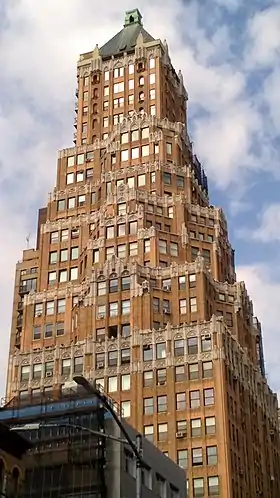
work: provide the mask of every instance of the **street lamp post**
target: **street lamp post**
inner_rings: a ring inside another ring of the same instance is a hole
[[[97,396],[101,403],[112,416],[125,438],[126,442],[128,443],[132,450],[136,460],[136,498],[141,498],[142,494],[142,468],[144,464],[142,453],[142,436],[139,434],[137,434],[136,439],[136,444],[132,440],[115,411],[113,407],[105,395],[97,388],[95,384],[93,386],[85,377],[78,375],[80,376],[74,376],[73,379],[77,384],[81,386],[89,393]]]

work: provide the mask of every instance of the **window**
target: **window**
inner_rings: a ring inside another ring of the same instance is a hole
[[[153,360],[153,350],[151,345],[144,345],[143,348],[143,361],[148,361]]]
[[[154,100],[156,96],[155,89],[151,89],[149,93],[150,99],[153,100]]]
[[[155,84],[155,74],[153,73],[151,74],[150,75],[150,79],[149,77],[150,81],[150,85]]]
[[[175,382],[182,382],[186,380],[186,377],[185,366],[183,365],[179,366],[176,366],[175,369]]]
[[[121,350],[121,364],[131,363],[130,362],[130,349],[128,348],[126,348]]]
[[[85,205],[86,199],[85,195],[79,195],[78,198],[78,207],[81,207]]]
[[[105,295],[106,295],[106,282],[104,281],[102,281],[97,283],[97,294],[98,296]]]
[[[203,378],[208,378],[213,377],[213,366],[212,361],[207,361],[209,362],[203,362],[202,365],[202,372]]]
[[[67,241],[68,239],[68,229],[64,230],[62,230],[61,233],[61,241],[64,242],[62,241]]]
[[[137,232],[137,221],[131,221],[133,222],[129,222],[129,234],[136,234]]]
[[[70,268],[70,281],[77,280],[78,278],[78,268],[76,267],[72,268]]]
[[[110,303],[109,304],[109,315],[110,317],[114,317],[118,316],[118,302],[112,302]]]
[[[129,418],[131,414],[131,405],[130,401],[123,401],[121,404],[121,408],[123,415],[124,418]]]
[[[30,365],[26,365],[21,367],[21,381],[25,381],[29,380],[30,372]]]
[[[219,496],[219,491],[220,493],[219,486],[219,477],[217,476],[209,477],[208,478],[208,493],[209,497],[213,496],[215,497]]]
[[[75,260],[78,259],[79,253],[79,248],[77,247],[72,247],[71,250],[71,260]]]
[[[54,301],[48,301],[46,304],[46,315],[53,315],[54,313],[55,305]]]
[[[52,377],[54,372],[54,362],[52,361],[47,361],[46,363],[45,361],[45,366],[44,373],[45,377]]]
[[[101,319],[105,318],[106,312],[106,305],[100,305],[98,306],[97,307],[97,319]]]
[[[143,374],[143,386],[145,387],[149,387],[153,386],[153,371],[145,371]]]
[[[42,315],[43,311],[43,303],[36,303],[34,309],[34,316],[37,317]]]
[[[186,394],[185,392],[183,393],[176,393],[176,410],[185,410],[186,408]]]
[[[59,322],[57,323],[56,324],[56,336],[60,336],[64,335],[64,324],[63,322]]]
[[[110,393],[119,391],[118,390],[118,380],[117,376],[112,376],[114,377],[108,377],[108,392]]]
[[[75,157],[73,156],[71,156],[67,158],[67,167],[71,167],[75,165]]]
[[[63,262],[67,261],[68,257],[68,250],[66,249],[64,249],[60,251],[60,261]]]
[[[129,63],[128,68],[128,73],[130,74],[134,74],[134,65],[133,63]]]
[[[216,422],[215,417],[206,417],[205,420],[205,431],[206,435],[216,434]]]
[[[131,289],[130,288],[130,276],[126,276],[121,278],[121,288],[123,291]]]
[[[64,211],[65,209],[65,199],[61,199],[63,200],[58,200],[57,205],[57,210],[60,211]]]
[[[211,351],[212,347],[212,345],[211,336],[202,336],[201,341],[201,348],[202,352],[206,352]]]
[[[122,244],[117,246],[117,254],[118,258],[125,258],[126,256],[126,245],[124,244]]]
[[[125,300],[121,301],[121,311],[122,315],[130,314],[130,300]]]
[[[56,273],[54,270],[53,272],[49,272],[48,277],[48,283],[52,283],[56,281]]]
[[[39,340],[41,337],[41,327],[39,326],[34,326],[33,329],[33,339],[35,340]]]
[[[156,474],[156,484],[157,496],[160,498],[166,498],[166,493],[167,489],[166,487],[166,483],[165,479],[158,474]]]
[[[187,312],[187,304],[186,299],[183,299],[179,300],[179,310],[180,314],[186,314]]]
[[[84,178],[84,174],[83,171],[79,171],[78,173],[77,171],[76,180],[78,182],[82,182]]]
[[[173,206],[169,206],[171,207],[168,207],[168,216],[169,218],[173,219],[174,213]]]
[[[62,362],[62,372],[61,370],[62,375],[69,375],[71,371],[71,360],[69,359],[63,359]]]
[[[193,478],[193,497],[196,498],[202,498],[205,496],[204,493],[204,479],[202,478]]]
[[[74,173],[68,173],[66,176],[66,184],[68,185],[74,183]]]
[[[104,96],[109,96],[109,86],[105,86],[104,89]]]
[[[56,232],[51,232],[50,237],[50,243],[54,243],[58,242],[59,238],[59,234],[57,230]]]
[[[53,324],[51,323],[46,323],[45,326],[45,332],[44,334],[45,338],[50,338],[52,337],[53,329]]]
[[[207,465],[215,465],[218,463],[217,446],[210,446],[206,448],[206,451]]]
[[[110,260],[113,257],[114,253],[114,248],[112,245],[111,247],[107,247],[106,250],[106,260]]]
[[[112,351],[109,351],[108,356],[108,366],[117,366],[118,362],[118,351],[116,350]]]
[[[158,385],[162,385],[166,384],[166,369],[158,369],[157,372],[157,383]]]
[[[198,354],[198,341],[197,337],[192,337],[187,339],[187,345],[188,353],[189,355],[193,355]]]
[[[128,133],[122,133],[121,136],[121,144],[127,144],[129,140],[129,136]]]
[[[126,225],[124,224],[121,224],[117,225],[117,235],[120,236],[124,236],[126,233]]]
[[[191,297],[190,300],[190,312],[193,313],[197,312],[197,301],[196,297]]]
[[[149,68],[151,69],[155,68],[155,60],[152,56],[149,60]]]
[[[162,359],[166,358],[166,343],[159,343],[157,344],[156,345],[156,358],[158,359]]]
[[[34,364],[33,367],[33,379],[40,379],[42,375],[42,364]]]
[[[132,256],[137,256],[138,252],[138,243],[136,242],[133,242],[129,243],[129,255]]]
[[[189,380],[197,380],[199,377],[199,367],[198,363],[193,363],[195,364],[189,364],[188,367]]]
[[[144,253],[149,253],[150,251],[150,239],[145,239],[144,242]]]
[[[142,76],[140,76],[139,81],[139,86],[144,86],[145,80],[144,82],[144,77]]]
[[[110,76],[109,70],[105,70],[104,73],[104,81],[108,81],[109,80],[109,76]]]
[[[166,423],[162,423],[158,424],[158,441],[165,441],[167,440],[168,432],[168,424]]]
[[[106,237],[107,239],[111,239],[114,238],[114,226],[110,226],[106,228]]]
[[[92,177],[93,177],[93,168],[89,168],[87,169],[86,170],[86,179],[88,179]]]
[[[73,198],[68,198],[68,209],[72,209],[75,208],[75,204],[76,200],[75,197],[71,197]]]
[[[184,177],[180,176],[177,176],[177,186],[180,188],[184,188]]]
[[[177,453],[177,463],[181,468],[186,469],[187,469],[188,453],[187,449],[182,449],[184,450],[178,450]]]
[[[135,147],[131,149],[131,158],[133,159],[135,159],[139,158],[139,147]]]
[[[215,400],[214,399],[214,388],[206,388],[208,389],[204,389],[204,406],[210,406],[214,405]]]
[[[167,397],[166,395],[162,395],[157,397],[157,409],[158,413],[167,412]]]
[[[145,415],[149,415],[154,413],[154,399],[151,397],[147,398],[144,398],[143,403],[143,412]]]
[[[116,93],[120,93],[124,91],[124,82],[119,82],[121,83],[115,83],[113,87],[113,92]]]
[[[189,395],[190,401],[190,407],[191,409],[195,409],[200,407],[200,391],[198,390],[194,390],[196,391],[190,391]]]
[[[175,340],[174,343],[174,355],[177,356],[184,356],[184,340]]]
[[[148,426],[144,426],[144,436],[152,443],[153,443],[154,435],[154,429],[153,425],[146,425]]]
[[[95,264],[99,262],[99,250],[97,249],[95,250],[93,250],[93,264]]]
[[[149,156],[149,145],[143,145],[141,148],[141,153],[142,157],[145,157]]]
[[[168,241],[164,240],[159,239],[159,252],[162,254],[167,254],[167,242]]]
[[[173,256],[177,257],[178,255],[178,244],[174,242],[171,242],[170,245],[170,255]]]
[[[168,155],[171,155],[172,153],[172,144],[170,143],[166,143],[166,151]]]
[[[145,186],[146,176],[145,174],[140,174],[142,175],[138,175],[138,186],[140,187]]]
[[[201,435],[202,429],[201,431],[202,427],[201,419],[199,418],[197,419],[191,419],[191,437],[200,437]]]
[[[171,185],[171,175],[170,173],[164,172],[163,175],[163,180],[165,185]]]
[[[181,420],[176,422],[176,432],[179,432],[184,434],[185,436],[187,433],[187,421],[185,420]]]
[[[118,291],[118,280],[117,278],[115,279],[110,279],[109,282],[109,293],[113,293]],[[103,295],[106,294],[106,285],[103,291]],[[104,291],[105,289],[105,293]]]
[[[123,391],[130,390],[131,383],[130,378],[130,374],[126,374],[121,376],[121,390]]]
[[[60,313],[64,313],[65,311],[66,300],[63,297],[62,299],[58,299],[57,302],[57,311],[58,315]]]
[[[82,373],[83,371],[83,357],[81,356],[74,358],[74,373]]]
[[[126,203],[121,203],[117,205],[118,214],[119,216],[122,215],[126,214]]]

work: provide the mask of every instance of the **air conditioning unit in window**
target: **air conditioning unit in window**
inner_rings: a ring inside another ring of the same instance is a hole
[[[98,362],[97,364],[97,368],[100,369],[104,368],[104,362]]]
[[[182,431],[180,431],[176,433],[176,438],[184,438],[186,436],[186,432]]]
[[[52,377],[53,375],[53,371],[47,371],[46,373],[46,377]]]
[[[166,381],[164,380],[159,380],[158,383],[158,385],[165,385],[166,383]]]
[[[211,334],[206,334],[202,336],[202,339],[209,340],[207,339],[211,339]]]
[[[163,285],[163,290],[166,291],[171,292],[171,286],[169,285]]]

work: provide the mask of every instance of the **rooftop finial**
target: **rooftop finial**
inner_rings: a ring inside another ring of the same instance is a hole
[[[138,24],[142,25],[142,16],[139,10],[137,9],[133,9],[135,10],[126,11],[125,14],[125,21],[124,26],[128,26],[132,24]]]

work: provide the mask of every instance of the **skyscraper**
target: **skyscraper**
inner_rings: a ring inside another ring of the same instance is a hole
[[[122,407],[124,417],[187,471],[190,497],[217,496],[231,498],[280,497],[279,441],[276,398],[269,388],[265,376],[261,328],[243,282],[236,282],[233,250],[228,239],[227,223],[222,210],[210,204],[206,174],[192,147],[187,130],[187,94],[181,72],[176,72],[171,62],[167,43],[153,38],[143,27],[141,14],[137,9],[126,13],[123,29],[102,47],[81,55],[78,62],[74,146],[59,152],[56,184],[47,207],[39,211],[37,247],[23,252],[23,261],[17,264],[7,387],[7,398],[30,396],[40,390],[57,390],[76,373],[97,380]]]

